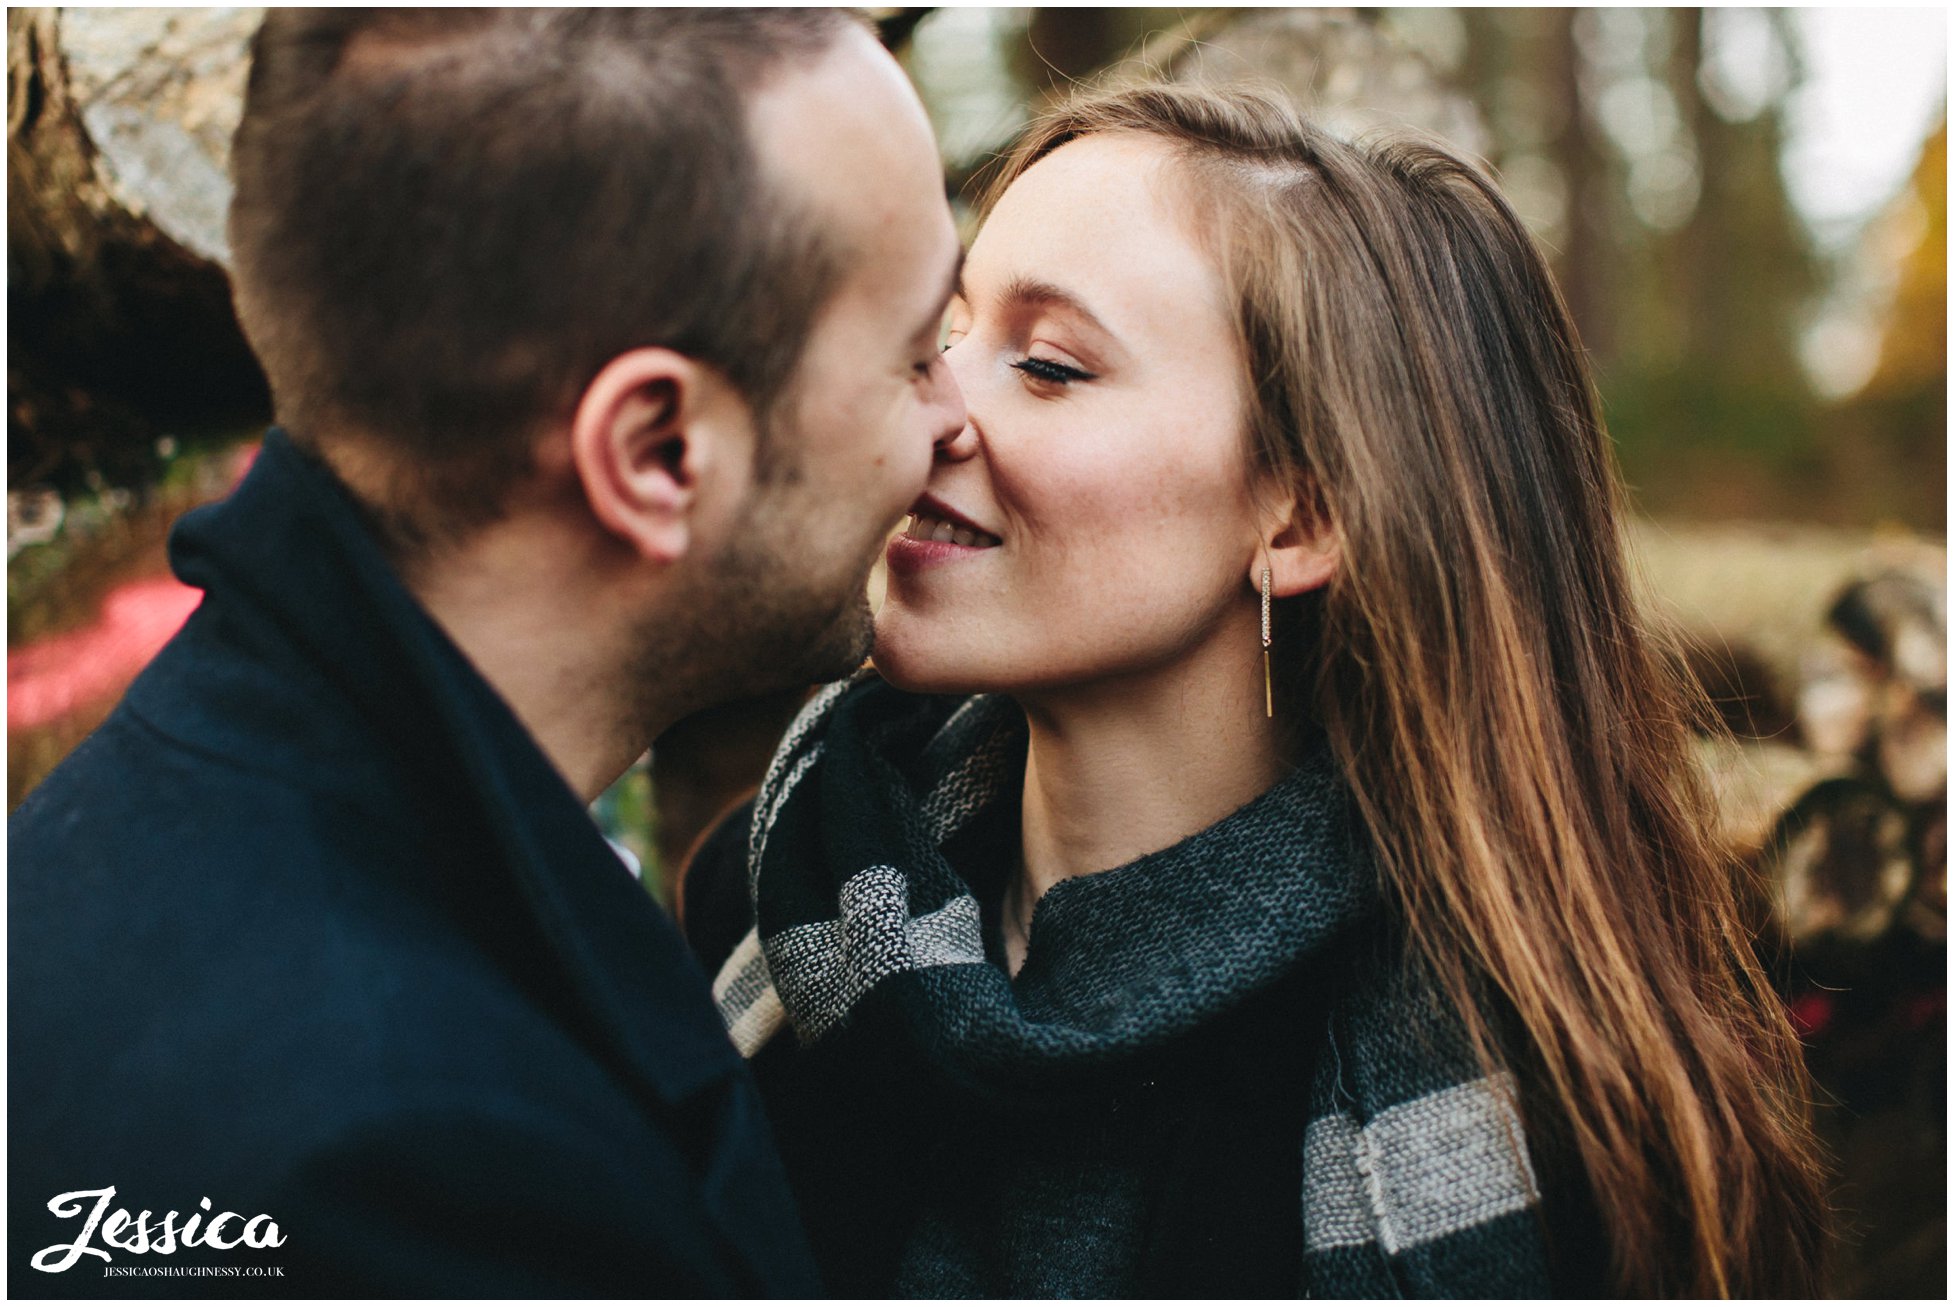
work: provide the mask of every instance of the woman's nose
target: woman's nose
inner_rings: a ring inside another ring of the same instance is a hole
[[[962,438],[968,427],[968,417],[964,396],[955,376],[945,359],[940,356],[934,368],[931,404],[931,418],[934,446],[939,453]]]
[[[954,426],[947,423],[940,428],[935,443],[935,455],[939,461],[961,461],[976,451],[977,440],[964,395],[951,362],[952,350],[947,350],[940,356],[938,371],[943,379],[942,383],[952,398],[950,406],[943,411],[946,419],[954,412]]]
[[[974,427],[966,418],[956,429],[945,431],[935,443],[935,457],[940,462],[958,462],[970,458],[977,450],[977,439]]]

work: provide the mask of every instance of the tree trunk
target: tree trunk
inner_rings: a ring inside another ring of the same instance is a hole
[[[158,469],[157,438],[231,432],[269,417],[267,387],[235,321],[224,264],[223,217],[229,196],[227,147],[239,110],[256,10],[14,10],[8,11],[9,171],[9,477],[15,487],[146,483]]]
[[[1567,212],[1559,270],[1567,305],[1586,350],[1605,367],[1612,359],[1615,346],[1606,261],[1610,244],[1608,229],[1607,162],[1601,153],[1582,88],[1582,53],[1574,31],[1576,12],[1568,8],[1540,11],[1550,27],[1551,74],[1547,89],[1568,107],[1563,130],[1553,144],[1552,154],[1566,187]]]

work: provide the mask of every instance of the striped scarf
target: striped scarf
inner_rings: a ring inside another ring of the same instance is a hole
[[[978,903],[940,849],[1023,773],[1023,715],[1001,695],[961,699],[902,695],[867,672],[818,694],[791,727],[756,797],[747,866],[757,925],[723,966],[713,991],[734,1043],[750,1058],[786,1024],[809,1046],[866,1013],[900,1012],[906,1034],[962,1082],[1009,1096],[1107,1066],[1178,1037],[1331,947],[1346,950],[1306,1105],[1298,1103],[1305,1294],[1321,1297],[1539,1296],[1549,1291],[1534,1179],[1508,1073],[1483,1076],[1441,1000],[1394,961],[1353,805],[1325,747],[1237,814],[1171,848],[1115,870],[1061,882],[1041,900],[1026,968],[1017,986],[985,956]],[[1072,959],[1038,958],[1039,928],[1061,930],[1066,906],[1081,895],[1099,896],[1099,911],[1144,880],[1139,910],[1120,920],[1117,949],[1071,948]],[[1064,1004],[1039,1004],[1039,981],[1049,981]]]

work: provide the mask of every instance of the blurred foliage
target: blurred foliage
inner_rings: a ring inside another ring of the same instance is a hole
[[[1867,388],[1868,396],[1900,395],[1925,390],[1944,395],[1947,316],[1946,300],[1947,244],[1947,129],[1944,120],[1927,144],[1907,190],[1883,224],[1881,236],[1901,225],[1906,216],[1917,220],[1919,233],[1901,239],[1912,246],[1901,262],[1901,275],[1878,368]]]
[[[1915,524],[1944,515],[1946,466],[1947,248],[1947,133],[1945,121],[1925,146],[1908,189],[1868,232],[1866,244],[1879,251],[1876,257],[1897,259],[1897,283],[1886,319],[1878,365],[1866,387],[1837,414],[1841,447],[1874,451],[1880,464],[1911,470],[1913,479],[1900,487],[1897,497],[1883,505],[1894,520]],[[1871,502],[1885,487],[1875,484],[1858,491]],[[1840,474],[1851,475],[1850,459],[1840,459]]]
[[[625,847],[638,860],[641,883],[661,907],[672,911],[675,888],[672,868],[665,866],[659,855],[657,806],[654,799],[647,755],[633,765],[591,805],[591,814],[609,838]]]
[[[1045,8],[936,11],[907,30],[900,47],[937,121],[953,188],[965,186],[1038,105],[1107,73],[1275,82],[1332,126],[1353,131],[1393,121],[1435,132],[1493,169],[1549,253],[1589,350],[1625,477],[1641,510],[1660,517],[1785,519],[1852,527],[1895,523],[1945,533],[1945,128],[1925,144],[1913,186],[1843,251],[1821,250],[1790,200],[1781,164],[1792,102],[1802,83],[1800,33],[1789,11],[1685,9],[1346,9],[1342,10]],[[1819,393],[1802,360],[1822,305],[1868,266],[1884,343],[1875,380],[1842,401]]]
[[[10,512],[7,614],[9,645],[19,645],[81,625],[94,616],[104,596],[119,583],[167,572],[166,539],[172,525],[181,514],[226,492],[237,474],[239,457],[255,447],[258,433],[233,429],[185,447],[169,436],[156,441],[150,452],[156,469],[148,484],[132,489],[94,480],[95,491],[58,504],[60,518],[45,531],[46,538],[25,544],[25,533]]]
[[[255,437],[234,431],[186,450],[166,438],[151,451],[160,471],[155,482],[138,489],[108,486],[65,503],[51,496],[59,515],[35,534],[23,529],[10,510],[7,615],[9,649],[86,626],[98,619],[105,598],[120,585],[167,573],[166,541],[173,523],[185,512],[224,493],[237,474],[240,456],[255,446]],[[46,726],[8,730],[7,803],[10,812],[45,775],[106,716],[116,699],[111,695]]]

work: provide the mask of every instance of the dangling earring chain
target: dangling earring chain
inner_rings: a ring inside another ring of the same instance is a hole
[[[1268,717],[1273,718],[1273,705],[1270,649],[1272,645],[1271,602],[1271,570],[1266,566],[1261,573],[1261,641],[1264,658],[1265,686],[1265,712]]]

